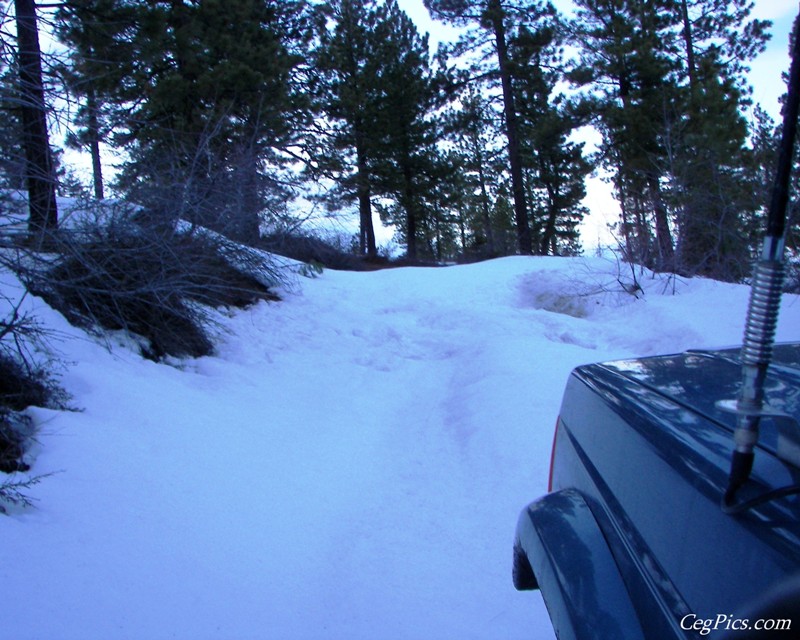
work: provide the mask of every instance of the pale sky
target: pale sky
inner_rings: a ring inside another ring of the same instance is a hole
[[[779,97],[787,90],[780,73],[789,69],[789,39],[793,22],[798,12],[798,2],[794,0],[756,0],[753,17],[761,19],[773,20],[772,38],[766,51],[751,64],[750,82],[754,89],[753,100],[758,103],[777,121],[780,116]]]

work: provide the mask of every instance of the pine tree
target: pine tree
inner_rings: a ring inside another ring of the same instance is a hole
[[[292,86],[293,74],[303,59],[304,6],[302,2],[243,0],[190,2],[179,0],[140,3],[127,0],[76,0],[64,13],[63,35],[74,51],[72,85],[89,100],[88,86],[94,88],[96,102],[114,106],[112,143],[125,148],[129,155],[120,179],[120,187],[158,216],[187,218],[247,241],[258,236],[261,213],[270,207],[270,192],[283,196],[279,181],[272,176],[283,164],[280,155],[292,146],[298,108],[297,95]]]
[[[780,146],[783,123],[777,125],[763,109],[757,106],[754,110],[751,122],[749,161],[747,168],[748,192],[752,199],[751,214],[745,221],[744,230],[747,236],[752,260],[756,260],[760,257],[766,225],[766,217],[771,201]],[[795,148],[789,187],[789,196],[784,240],[787,253],[785,283],[786,289],[795,292],[800,292],[800,149]],[[781,103],[785,105],[787,94],[781,95]],[[784,74],[784,79],[788,81],[788,74]]]
[[[675,39],[681,46],[685,63],[682,69],[682,118],[675,130],[675,142],[671,151],[680,238],[678,266],[686,271],[726,279],[739,280],[749,272],[748,238],[743,229],[747,218],[753,216],[753,205],[744,173],[747,163],[747,127],[742,112],[748,90],[744,82],[745,64],[762,50],[767,38],[767,22],[748,19],[752,4],[743,0],[678,0],[677,7],[681,37]]]
[[[318,46],[314,54],[317,75],[316,108],[332,127],[322,139],[314,156],[319,168],[318,174],[331,175],[337,183],[335,207],[342,201],[356,200],[359,208],[359,249],[361,254],[375,257],[377,253],[372,210],[372,198],[375,180],[372,169],[375,144],[374,122],[377,108],[376,68],[378,61],[374,32],[377,15],[374,3],[356,0],[337,0],[321,5],[318,9],[317,22]]]
[[[19,113],[19,102],[16,97],[16,73],[10,69],[5,69],[0,80],[0,112],[2,116],[0,123],[0,187],[4,189],[23,191],[27,188],[25,151],[23,143],[22,126]]]
[[[320,6],[318,18],[319,47],[314,55],[319,72],[318,107],[330,126],[330,133],[317,158],[319,170],[332,176],[337,184],[333,202],[355,199],[359,205],[361,253],[376,255],[372,216],[373,198],[390,199],[379,210],[385,221],[397,226],[410,258],[415,259],[426,216],[433,210],[429,196],[429,178],[437,169],[435,124],[428,118],[435,94],[428,58],[427,40],[421,37],[409,17],[391,0],[380,6],[351,0],[339,0]]]
[[[603,155],[607,167],[615,174],[614,181],[623,216],[621,227],[629,258],[660,268],[672,268],[674,247],[668,211],[663,192],[664,135],[670,130],[676,96],[674,73],[677,63],[670,47],[671,0],[575,0],[578,7],[577,18],[572,23],[573,42],[581,49],[581,67],[573,72],[573,78],[589,83],[595,88],[598,125],[604,137]]]
[[[458,100],[459,108],[451,111],[446,120],[445,129],[448,138],[455,146],[455,154],[451,162],[458,167],[452,187],[453,191],[452,199],[458,211],[462,226],[462,248],[486,257],[495,257],[500,254],[495,239],[496,231],[493,224],[491,214],[493,195],[497,190],[501,181],[500,173],[497,169],[497,159],[503,151],[494,144],[500,136],[496,120],[486,98],[471,84],[467,84]]]
[[[60,6],[56,15],[55,29],[57,37],[68,49],[68,59],[59,67],[59,74],[63,79],[67,89],[79,105],[74,120],[77,130],[68,139],[68,145],[78,149],[88,149],[91,156],[94,192],[95,198],[102,199],[105,194],[100,143],[109,142],[116,127],[124,126],[127,110],[137,97],[131,81],[139,56],[128,34],[131,24],[135,22],[136,13],[133,4],[124,0],[71,0]]]
[[[516,226],[519,253],[530,254],[533,250],[529,219],[529,207],[526,198],[523,170],[522,152],[518,120],[518,107],[512,87],[512,66],[509,56],[509,29],[527,23],[535,23],[542,17],[553,13],[552,5],[534,0],[486,0],[476,3],[465,0],[425,0],[425,6],[434,18],[472,28],[459,47],[460,51],[470,50],[474,51],[491,49],[496,59],[492,65],[493,75],[499,80],[503,103],[503,111]]]
[[[436,209],[431,189],[434,182],[430,180],[441,168],[438,162],[440,158],[435,147],[438,134],[435,121],[430,117],[436,95],[432,75],[429,67],[427,37],[421,37],[412,21],[398,6],[396,0],[388,0],[379,8],[375,32],[377,57],[382,62],[377,69],[376,81],[379,89],[375,126],[377,130],[376,169],[382,195],[393,197],[403,214],[402,227],[409,260],[417,259],[419,232]]]
[[[587,212],[581,203],[586,194],[585,180],[592,167],[582,154],[583,144],[567,141],[573,131],[585,123],[578,110],[561,96],[553,96],[556,85],[562,77],[559,70],[560,28],[556,21],[538,23],[535,31],[522,27],[512,42],[513,79],[520,109],[519,120],[528,186],[532,208],[534,251],[541,254],[579,253],[578,225]]]
[[[616,172],[615,181],[622,211],[621,225],[629,257],[662,269],[675,268],[687,272],[735,279],[741,276],[747,244],[740,227],[750,205],[743,174],[746,163],[746,125],[741,113],[747,93],[743,74],[747,61],[763,48],[767,23],[747,20],[751,7],[746,0],[727,1],[715,0],[577,0],[581,8],[574,24],[576,43],[583,47],[583,73],[597,86],[611,86],[600,93],[599,106],[607,166]]]
[[[745,172],[748,186],[746,190],[751,199],[747,210],[749,214],[743,221],[743,231],[748,240],[749,252],[752,259],[757,259],[762,247],[766,215],[769,206],[780,144],[780,129],[760,106],[756,106],[751,114],[749,138],[750,146],[746,155],[747,162]],[[797,214],[797,172],[794,171],[788,218],[796,221],[800,219]],[[792,224],[787,224],[787,246],[790,251],[798,249],[798,238],[792,239]],[[799,150],[795,163],[797,166],[800,155]]]
[[[56,178],[54,161],[50,146],[47,124],[47,110],[42,71],[41,51],[39,42],[36,6],[34,0],[15,0],[15,9],[17,32],[17,64],[19,76],[16,98],[20,115],[26,160],[25,174],[29,199],[29,232],[36,243],[46,242],[46,235],[58,227],[58,216],[56,200]]]
[[[721,77],[732,82],[742,94],[747,94],[749,90],[745,83],[745,75],[748,70],[747,63],[764,50],[765,44],[770,36],[768,32],[771,21],[750,19],[753,6],[752,0],[676,0],[672,10],[678,16],[677,25],[681,42],[677,46],[681,51],[686,78],[690,87],[696,92],[702,89],[702,79],[699,75],[700,67],[713,60]]]

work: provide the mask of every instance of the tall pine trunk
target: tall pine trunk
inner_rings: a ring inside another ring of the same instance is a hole
[[[693,36],[692,27],[689,15],[687,0],[681,0],[681,19],[683,23],[683,36],[686,50],[687,70],[691,94],[694,93],[696,85],[696,66],[694,52]]]
[[[493,258],[496,254],[496,249],[493,226],[491,221],[490,202],[487,186],[486,163],[484,156],[484,150],[479,134],[475,131],[470,131],[468,139],[468,148],[471,153],[470,159],[477,172],[479,192],[480,218],[481,223],[486,239],[486,243],[489,255]],[[466,241],[461,241],[465,251],[466,249]]]
[[[98,115],[98,108],[96,96],[94,90],[90,87],[87,94],[87,124],[89,139],[89,145],[92,164],[92,170],[94,194],[96,199],[100,200],[104,200],[104,184],[100,151],[100,129]]]
[[[417,218],[414,203],[415,198],[413,180],[413,174],[407,153],[403,167],[403,179],[404,183],[403,204],[406,214],[407,256],[410,261],[415,261],[418,255],[417,248]]]
[[[519,140],[516,108],[511,80],[511,74],[504,20],[504,12],[501,5],[500,0],[489,0],[487,11],[494,33],[503,94],[504,109],[509,158],[518,246],[520,254],[533,254],[532,239],[528,218]]]
[[[480,199],[482,221],[489,251],[490,256],[494,257],[497,253],[489,203],[489,197],[486,184],[486,178],[482,160],[480,160],[479,167]]]
[[[370,183],[366,155],[363,149],[363,143],[357,143],[357,194],[359,206],[360,230],[359,234],[360,242],[360,253],[373,258],[377,256],[377,251],[375,235],[372,217]]]
[[[659,252],[657,268],[662,271],[666,270],[670,270],[674,268],[674,248],[673,241],[669,225],[669,215],[663,200],[658,176],[653,173],[649,173],[647,177],[648,187],[655,217],[656,240]]]
[[[48,137],[41,60],[35,4],[34,0],[15,0],[16,23],[17,27],[20,106],[26,161],[25,173],[29,197],[29,222],[28,227],[32,240],[39,242],[45,241],[45,235],[57,228],[58,220],[55,189],[56,183],[53,159]]]

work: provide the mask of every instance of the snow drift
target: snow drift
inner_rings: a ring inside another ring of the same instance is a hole
[[[749,291],[744,286],[653,276],[607,260],[515,257],[460,267],[395,269],[369,273],[328,272],[282,291],[283,303],[261,303],[246,311],[221,314],[215,356],[158,364],[141,358],[120,335],[101,342],[74,328],[37,298],[24,302],[60,338],[52,344],[67,364],[61,379],[78,411],[28,410],[40,430],[32,474],[54,473],[30,490],[37,506],[2,517],[5,632],[8,638],[85,639],[465,639],[553,638],[540,596],[514,592],[509,575],[516,516],[524,505],[545,491],[552,433],[564,383],[571,369],[580,363],[740,343]],[[797,297],[785,297],[777,338],[800,340],[800,307]],[[12,299],[22,294],[18,284],[5,273],[1,290]]]

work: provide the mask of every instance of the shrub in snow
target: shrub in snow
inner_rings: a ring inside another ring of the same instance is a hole
[[[22,411],[32,405],[47,407],[63,407],[67,396],[56,384],[50,371],[52,364],[49,359],[42,363],[42,356],[48,352],[44,344],[45,332],[29,317],[20,311],[21,301],[15,304],[7,298],[2,297],[10,310],[0,321],[0,471],[7,473],[29,470],[29,464],[23,459],[33,436],[32,420]]]
[[[0,405],[0,470],[4,473],[10,473],[30,470],[30,465],[22,459],[28,447],[32,432],[31,421],[27,416]]]
[[[138,212],[114,215],[106,224],[86,225],[56,234],[54,255],[29,257],[20,263],[19,273],[28,288],[64,314],[72,323],[87,327],[126,331],[144,338],[142,354],[156,361],[168,355],[179,357],[208,355],[214,350],[208,331],[212,322],[207,308],[225,306],[244,307],[260,300],[277,300],[269,285],[279,283],[277,273],[271,271],[265,254],[235,244],[201,228],[150,222]]]
[[[32,499],[23,492],[42,481],[42,479],[52,474],[45,474],[21,480],[10,480],[0,484],[0,513],[8,513],[9,507],[24,508],[33,505]]]

